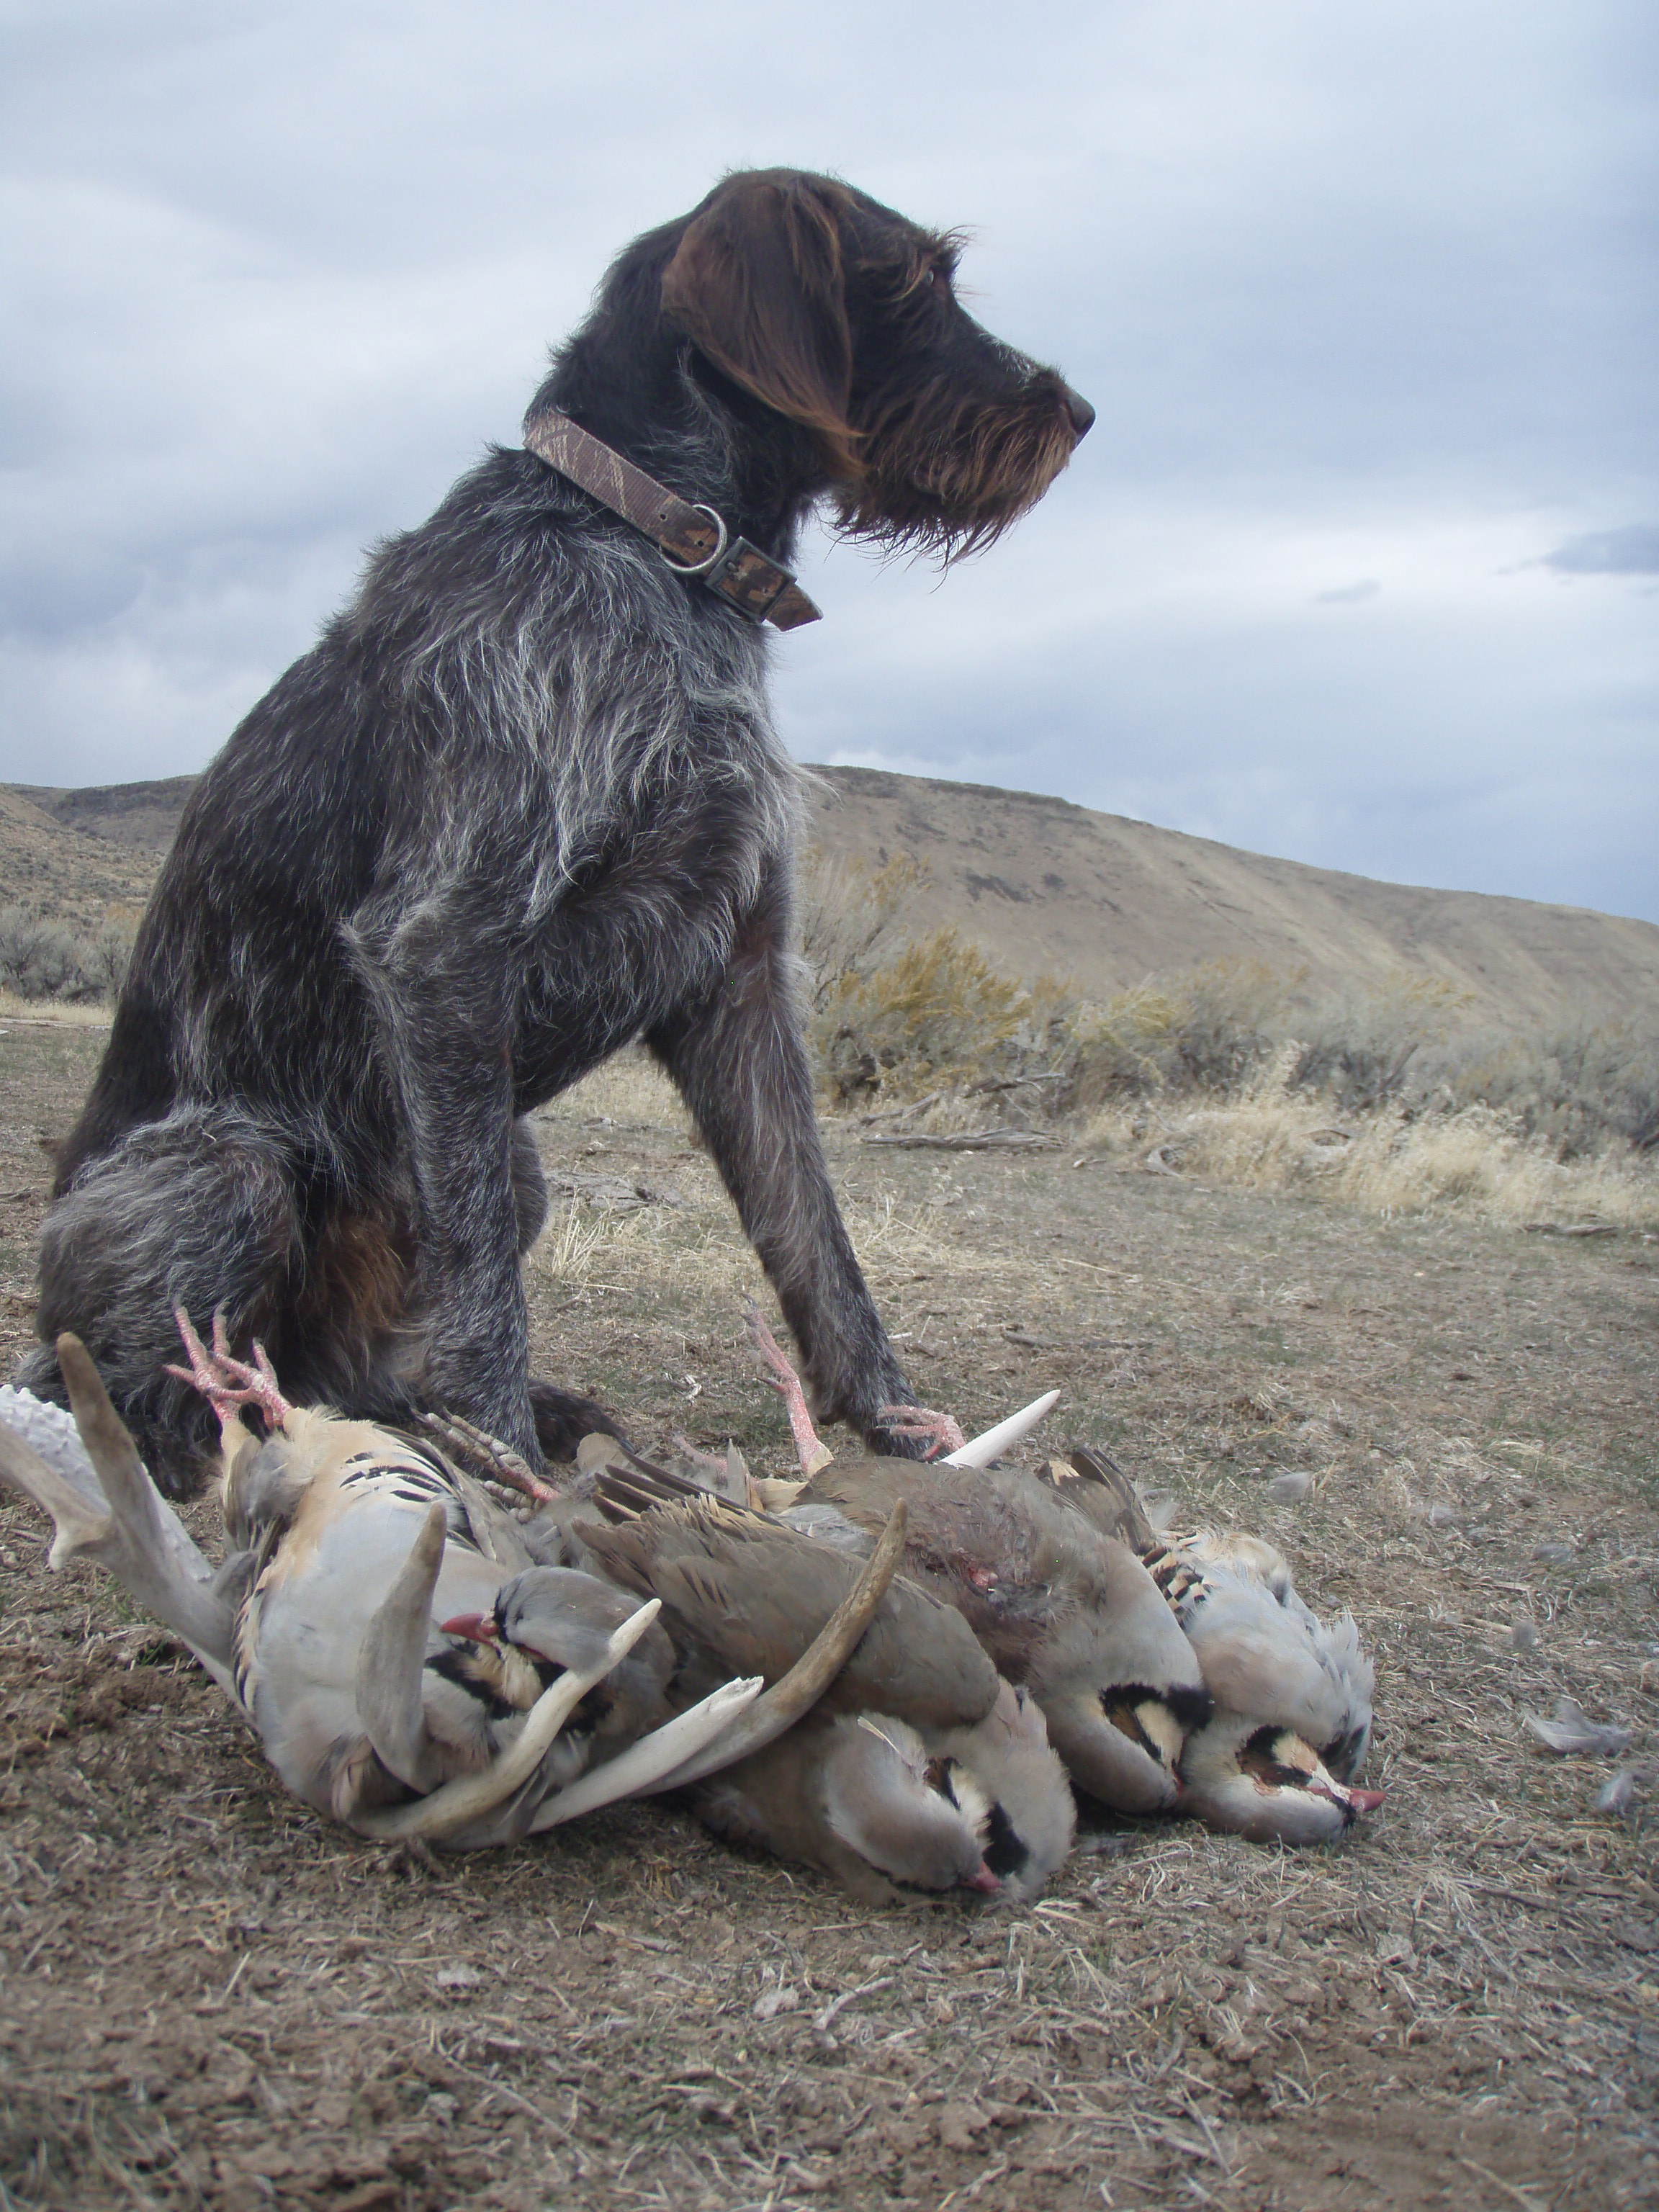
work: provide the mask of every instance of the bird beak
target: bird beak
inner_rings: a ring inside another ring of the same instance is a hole
[[[1353,1787],[1328,1780],[1324,1782],[1316,1781],[1310,1785],[1309,1795],[1325,1798],[1346,1810],[1350,1820],[1374,1812],[1384,1803],[1384,1793],[1376,1790]]]
[[[988,1895],[1000,1894],[1002,1886],[998,1877],[982,1863],[975,1874],[963,1877],[958,1886],[975,1893]]]
[[[498,1633],[494,1620],[488,1615],[477,1612],[457,1615],[439,1625],[441,1633],[478,1642],[492,1643],[497,1640]]]

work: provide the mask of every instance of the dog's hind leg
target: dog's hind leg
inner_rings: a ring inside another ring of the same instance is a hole
[[[278,1137],[234,1108],[188,1107],[133,1130],[116,1149],[87,1168],[47,1212],[42,1234],[37,1332],[43,1340],[15,1377],[20,1384],[60,1404],[67,1401],[52,1346],[60,1332],[71,1331],[83,1341],[159,1487],[174,1496],[188,1493],[218,1453],[217,1422],[210,1406],[193,1389],[165,1372],[180,1353],[173,1309],[182,1304],[202,1327],[222,1307],[233,1344],[242,1350],[258,1335],[281,1358],[281,1323],[289,1285],[301,1268],[301,1231],[290,1164]]]
[[[765,894],[738,933],[729,967],[713,991],[649,1031],[647,1041],[678,1085],[772,1283],[800,1350],[817,1419],[844,1419],[877,1451],[914,1457],[921,1449],[881,1426],[881,1407],[915,1401],[880,1323],[836,1205],[818,1134],[787,938],[787,894],[779,882]]]

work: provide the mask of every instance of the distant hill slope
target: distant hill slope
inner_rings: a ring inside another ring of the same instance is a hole
[[[1252,959],[1280,974],[1305,969],[1311,985],[1376,985],[1406,969],[1437,976],[1470,994],[1487,1017],[1519,1026],[1607,1021],[1659,1007],[1659,926],[1583,909],[1502,897],[1391,884],[1258,855],[1047,797],[855,769],[822,769],[810,834],[828,854],[873,865],[901,851],[914,854],[931,874],[914,908],[918,929],[955,922],[1013,972],[1063,974],[1090,998],[1210,960]],[[183,778],[97,788],[0,787],[0,901],[35,898],[78,919],[140,902],[192,783]]]
[[[156,848],[132,848],[69,826],[42,809],[25,787],[0,786],[0,906],[24,902],[86,932],[111,919],[128,928],[135,926],[148,896],[160,857]]]
[[[197,779],[191,775],[158,781],[81,788],[15,785],[9,789],[67,830],[84,831],[106,842],[158,855],[170,844],[185,800]]]
[[[1469,993],[1495,1018],[1522,1024],[1613,1020],[1636,1009],[1659,1010],[1659,926],[1583,909],[1499,896],[1397,885],[1263,856],[1050,798],[841,767],[822,771],[835,795],[815,810],[813,836],[828,852],[872,860],[909,851],[927,865],[934,881],[917,903],[928,923],[957,922],[1009,967],[1026,975],[1046,969],[1071,977],[1085,995],[1097,999],[1145,978],[1220,958],[1256,960],[1279,974],[1305,968],[1313,984],[1371,986],[1407,968],[1437,976]]]

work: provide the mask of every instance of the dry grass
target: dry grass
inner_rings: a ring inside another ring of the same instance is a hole
[[[1144,1107],[1119,1107],[1094,1116],[1082,1139],[1085,1148],[1151,1156],[1156,1167],[1259,1190],[1313,1195],[1381,1216],[1447,1212],[1505,1226],[1593,1223],[1642,1231],[1659,1230],[1659,1165],[1640,1156],[1603,1154],[1563,1162],[1546,1139],[1528,1137],[1514,1115],[1479,1103],[1442,1113],[1415,1114],[1400,1106],[1334,1122],[1329,1102],[1289,1085],[1297,1046],[1291,1045],[1261,1079],[1230,1097],[1208,1099],[1149,1117]]]
[[[1652,1608],[1659,1559],[1659,1450],[1650,1385],[1656,1260],[1631,1242],[1528,1238],[1452,1211],[1385,1219],[1235,1184],[1073,1170],[1066,1151],[1018,1158],[874,1151],[842,1119],[826,1138],[856,1245],[921,1394],[978,1428],[1053,1382],[1066,1392],[1049,1437],[1096,1440],[1174,1498],[1180,1517],[1256,1528],[1289,1549],[1311,1599],[1353,1607],[1379,1667],[1374,1779],[1389,1804],[1341,1850],[1284,1855],[1182,1826],[1085,1822],[1085,1847],[1032,1913],[868,1912],[805,1872],[724,1850],[672,1806],[630,1806],[520,1849],[447,1862],[378,1849],[322,1824],[286,1796],[210,1684],[86,1567],[50,1577],[31,1515],[0,1507],[0,2168],[11,2203],[35,2212],[283,2212],[808,2211],[814,2205],[1055,2212],[1219,2203],[1230,2212],[1344,2212],[1457,2203],[1469,2212],[1636,2212],[1659,2188],[1652,2029],[1659,1911],[1651,1798],[1620,1820],[1592,1811],[1606,1764],[1542,1754],[1520,1718],[1564,1695],[1637,1729],[1635,1756],[1651,1759],[1659,1693]],[[707,1447],[735,1434],[757,1471],[789,1466],[787,1425],[744,1343],[738,1295],[759,1281],[726,1199],[657,1071],[629,1055],[536,1119],[550,1175],[612,1176],[679,1196],[623,1214],[561,1200],[550,1236],[599,1231],[584,1272],[530,1271],[536,1370],[607,1397],[651,1453],[679,1428]],[[3,1038],[15,1279],[22,1280],[49,1171],[35,1132],[61,1128],[82,1092],[100,1040],[78,1029],[28,1027]],[[1269,1482],[1290,1469],[1314,1478],[1299,1506],[1274,1503]],[[8,1355],[28,1326],[21,1304],[0,1307]]]
[[[0,989],[0,1023],[10,1021],[84,1029],[108,1029],[112,1017],[108,1005],[26,999],[13,992]]]

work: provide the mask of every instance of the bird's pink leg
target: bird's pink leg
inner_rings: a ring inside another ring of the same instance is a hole
[[[931,1462],[941,1453],[962,1450],[967,1440],[954,1418],[946,1413],[909,1405],[894,1405],[882,1407],[876,1416],[883,1426],[896,1435],[909,1440],[931,1439],[926,1458]]]
[[[677,1452],[693,1465],[725,1475],[729,1463],[725,1455],[708,1452],[696,1446],[681,1432],[676,1431],[671,1437],[671,1443]]]
[[[808,1479],[830,1462],[832,1455],[816,1435],[800,1381],[752,1301],[745,1307],[745,1324],[755,1347],[771,1372],[769,1378],[784,1401],[799,1465]]]
[[[214,1315],[214,1343],[210,1353],[196,1332],[185,1309],[179,1305],[173,1315],[190,1363],[189,1368],[169,1364],[165,1371],[194,1386],[211,1404],[220,1421],[222,1437],[236,1421],[243,1406],[255,1405],[271,1429],[283,1429],[293,1409],[280,1391],[275,1372],[262,1345],[253,1343],[254,1364],[236,1360],[230,1353],[222,1308]]]

